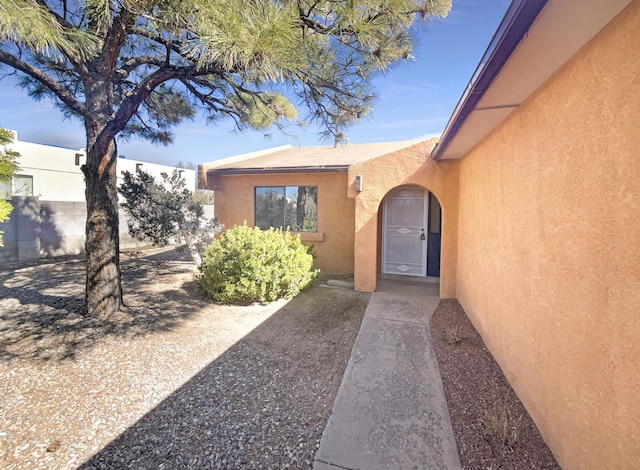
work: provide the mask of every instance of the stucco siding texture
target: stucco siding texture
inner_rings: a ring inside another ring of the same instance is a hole
[[[347,172],[329,172],[323,173],[276,174],[235,175],[209,175],[207,188],[215,190],[215,210],[220,222],[225,224],[225,228],[231,228],[236,225],[254,226],[254,187],[259,186],[300,186],[309,185],[318,186],[318,234],[322,234],[322,241],[312,240],[307,242],[313,244],[316,255],[315,266],[323,271],[339,273],[354,273],[354,200],[347,197]],[[306,242],[307,236],[301,233],[301,239]]]
[[[584,47],[492,133],[461,161],[457,253],[456,295],[540,429],[563,469],[640,469],[640,233],[640,2],[635,1]]]

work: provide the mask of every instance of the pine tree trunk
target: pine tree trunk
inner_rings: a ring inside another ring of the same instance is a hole
[[[83,169],[86,181],[87,218],[86,225],[86,277],[85,310],[87,315],[107,318],[122,309],[123,303],[119,254],[119,230],[116,169],[117,161],[117,153],[115,140],[111,141],[107,148],[102,149],[92,145],[92,137],[88,136],[88,146],[87,163]]]

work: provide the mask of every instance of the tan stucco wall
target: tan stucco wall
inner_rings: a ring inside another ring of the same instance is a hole
[[[443,221],[441,240],[441,264],[440,293],[443,298],[455,297],[456,293],[455,281],[457,238],[458,203],[457,198],[459,161],[434,162],[430,160],[429,154],[437,139],[432,139],[393,153],[349,167],[349,196],[355,199],[355,288],[366,292],[375,290],[377,280],[379,256],[374,256],[379,250],[378,210],[385,195],[395,187],[403,185],[416,185],[424,187],[436,195],[442,207]],[[355,190],[356,175],[361,175],[363,179],[363,191],[359,193]]]
[[[456,295],[540,429],[564,469],[640,469],[640,1],[630,5],[461,162]]]
[[[353,273],[354,269],[354,200],[347,197],[347,172],[325,173],[277,174],[209,176],[206,188],[215,190],[215,212],[227,229],[245,222],[250,226],[254,226],[254,187],[259,186],[289,186],[318,185],[318,231],[322,238],[321,242],[312,234],[301,234],[301,240],[314,244],[314,250],[317,256],[315,267],[328,272],[345,273]]]

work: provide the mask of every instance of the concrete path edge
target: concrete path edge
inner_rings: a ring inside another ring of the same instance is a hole
[[[314,470],[345,469],[460,469],[459,458],[444,392],[429,329],[429,321],[439,302],[438,285],[394,280],[381,280],[368,305],[335,401],[332,413],[325,428],[314,463]]]

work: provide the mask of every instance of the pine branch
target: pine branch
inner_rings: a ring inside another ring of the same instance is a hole
[[[89,118],[83,106],[70,91],[57,81],[37,68],[18,58],[0,49],[0,62],[1,62],[31,77],[36,80],[48,89],[66,106],[76,114],[85,118]]]

